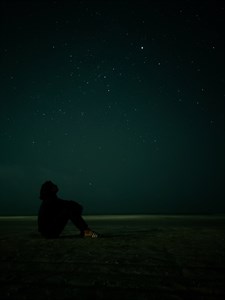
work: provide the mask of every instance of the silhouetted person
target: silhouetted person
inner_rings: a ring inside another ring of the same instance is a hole
[[[38,230],[44,237],[49,238],[57,238],[61,233],[69,220],[71,220],[75,226],[79,229],[81,237],[98,237],[97,233],[96,233],[90,229],[84,220],[81,215],[83,210],[82,206],[78,203],[74,201],[63,200],[57,197],[58,188],[55,184],[50,181],[46,181],[42,186],[40,192],[40,198],[42,201],[39,211],[38,216]]]

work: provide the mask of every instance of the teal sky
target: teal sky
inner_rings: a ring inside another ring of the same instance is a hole
[[[36,214],[40,204],[39,189],[44,181],[51,180],[59,186],[59,196],[80,202],[85,208],[84,213],[224,213],[224,31],[223,27],[224,5],[222,1],[132,1],[64,1],[2,1],[1,41],[0,140],[0,210],[1,214]]]

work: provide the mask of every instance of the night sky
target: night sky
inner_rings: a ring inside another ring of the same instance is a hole
[[[224,54],[224,1],[106,1],[8,1],[1,1],[1,45],[0,132],[0,214],[36,214],[40,204],[39,189],[44,181],[51,180],[58,185],[60,198],[81,202],[85,214],[119,213],[223,213],[225,209],[224,198]]]

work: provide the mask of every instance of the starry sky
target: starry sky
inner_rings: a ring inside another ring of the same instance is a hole
[[[36,214],[40,204],[39,189],[44,181],[51,180],[58,185],[60,198],[81,202],[85,214],[130,213],[223,213],[225,208],[224,199],[224,28],[224,1],[147,1],[142,0],[100,1],[11,1],[1,1],[1,53],[0,126],[0,214]]]

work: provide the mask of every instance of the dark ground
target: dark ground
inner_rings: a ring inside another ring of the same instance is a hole
[[[225,295],[224,283],[225,255],[224,251],[225,241],[224,231],[225,227],[225,216],[152,216],[109,216],[89,217],[85,218],[91,227],[103,235],[98,239],[83,239],[78,237],[78,231],[74,230],[72,224],[68,224],[61,238],[54,240],[45,240],[37,233],[35,217],[10,218],[0,218],[0,299],[56,299],[86,299],[115,300],[178,299],[205,299],[209,300],[224,299]]]

